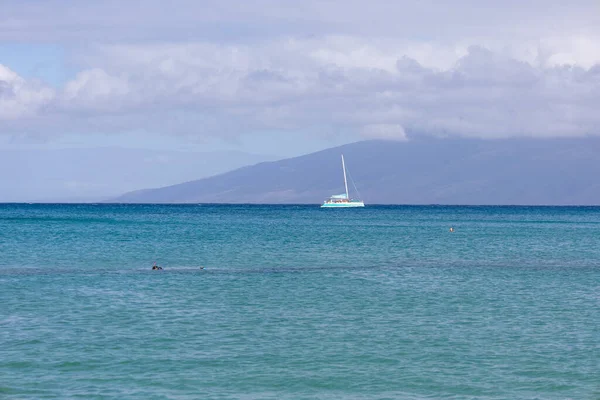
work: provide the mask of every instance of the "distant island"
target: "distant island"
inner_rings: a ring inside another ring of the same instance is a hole
[[[332,193],[343,192],[343,181],[340,176],[339,160],[342,152],[348,162],[350,175],[366,204],[458,204],[587,205],[600,205],[600,139],[595,137],[542,139],[524,138],[490,140],[455,138],[448,139],[418,138],[402,142],[374,140],[358,142],[280,161],[264,162],[210,177],[170,186],[131,192],[109,200],[118,203],[260,203],[283,204],[319,204]]]

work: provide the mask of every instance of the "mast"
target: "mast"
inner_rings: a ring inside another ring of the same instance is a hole
[[[344,158],[343,154],[341,155],[342,161],[343,170],[345,187],[346,195],[346,199],[349,200],[350,200],[349,197],[348,189],[346,175],[346,171],[345,167]]]

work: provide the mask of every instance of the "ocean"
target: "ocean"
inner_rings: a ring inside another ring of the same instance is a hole
[[[316,206],[225,205],[52,205],[2,204],[0,208],[0,399],[600,399],[600,207],[368,206],[362,209],[322,209]],[[155,261],[163,270],[150,269]]]

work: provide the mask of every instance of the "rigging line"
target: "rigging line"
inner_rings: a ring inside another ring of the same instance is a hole
[[[354,188],[358,195],[358,199],[361,200],[362,198],[362,197],[356,186],[354,181],[348,169],[346,168],[347,173]]]

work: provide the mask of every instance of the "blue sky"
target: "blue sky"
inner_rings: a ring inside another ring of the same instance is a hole
[[[406,140],[408,135],[422,133],[487,138],[518,136],[546,137],[596,135],[600,121],[600,3],[596,0],[581,0],[571,4],[559,0],[498,1],[371,0],[281,2],[273,0],[240,1],[145,0],[86,2],[70,0],[23,1],[3,0],[0,16],[0,149],[33,148],[50,150],[67,147],[115,146],[165,150],[208,151],[233,150],[265,155],[292,156],[362,139],[379,138]]]
[[[29,80],[38,79],[58,89],[62,86],[74,75],[75,71],[69,68],[65,61],[65,51],[61,45],[55,44],[31,43],[22,43],[9,41],[0,44],[0,59],[5,66],[7,66],[24,78]]]

